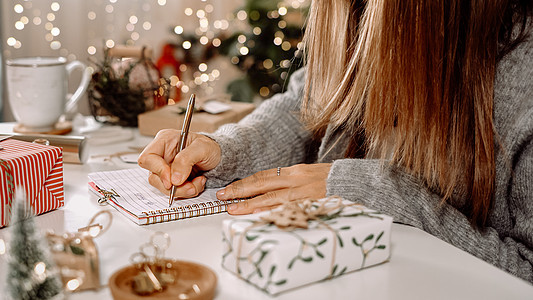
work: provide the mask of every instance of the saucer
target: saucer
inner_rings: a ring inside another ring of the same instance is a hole
[[[60,121],[62,122],[57,122],[54,126],[54,127],[49,130],[41,131],[36,131],[36,130],[29,127],[27,127],[21,124],[16,124],[13,129],[13,131],[17,133],[30,134],[41,134],[60,135],[64,135],[71,132],[72,130],[72,123],[69,121]]]
[[[143,296],[135,294],[132,287],[133,278],[139,273],[139,269],[131,265],[118,270],[111,277],[108,283],[114,300],[167,299],[209,300],[214,298],[217,282],[217,278],[214,272],[208,267],[192,262],[176,260],[165,260],[165,263],[172,273],[178,274],[174,283],[170,284],[161,292],[155,292],[150,295]]]

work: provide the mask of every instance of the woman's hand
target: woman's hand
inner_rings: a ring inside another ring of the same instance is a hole
[[[179,143],[180,131],[176,130],[167,129],[159,131],[154,139],[143,151],[138,158],[138,162],[140,166],[150,171],[149,183],[167,195],[172,185],[176,186],[175,196],[182,198],[194,197],[204,190],[206,179],[204,176],[196,176],[195,173],[210,170],[217,166],[221,158],[221,150],[218,144],[213,140],[203,135],[190,132],[187,139],[187,145],[182,151],[178,153],[177,148]]]
[[[302,164],[280,169],[279,177],[276,169],[265,170],[231,184],[225,188],[217,192],[217,198],[221,200],[238,199],[254,197],[235,204],[228,205],[228,212],[231,214],[246,214],[253,213],[273,208],[284,203],[291,201],[310,198],[319,199],[325,197],[326,193],[326,184],[331,165],[327,163],[320,164]]]

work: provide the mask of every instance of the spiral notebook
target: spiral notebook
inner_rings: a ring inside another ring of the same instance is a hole
[[[139,225],[144,225],[171,221],[188,218],[225,212],[228,204],[240,201],[238,200],[232,200],[226,201],[216,199],[216,193],[217,189],[207,189],[197,197],[186,199],[175,200],[170,208],[168,202],[169,198],[148,183],[148,171],[139,167],[128,169],[112,171],[97,172],[89,174],[89,190],[93,192],[99,197],[98,201],[108,203],[131,220]]]

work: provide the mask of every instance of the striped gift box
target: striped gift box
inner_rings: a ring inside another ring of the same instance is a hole
[[[28,217],[32,214],[38,215],[58,208],[64,205],[63,176],[63,157],[62,148],[9,139],[0,142],[0,146],[3,148],[0,152],[0,199],[1,203],[0,212],[0,228],[9,225],[10,220],[15,188],[21,187],[24,190],[29,203],[26,214]]]

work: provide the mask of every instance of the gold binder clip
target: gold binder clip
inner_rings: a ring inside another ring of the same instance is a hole
[[[141,272],[133,278],[132,286],[135,292],[140,295],[144,295],[153,293],[155,291],[162,291],[163,287],[160,281],[151,269],[151,265],[147,256],[143,253],[139,252],[133,254],[130,258],[131,263]]]
[[[99,205],[106,205],[108,200],[112,198],[114,200],[116,200],[116,197],[120,197],[120,195],[113,189],[110,191],[103,189],[97,186],[96,187],[97,189],[100,194],[102,194],[102,195],[97,201]]]
[[[138,273],[133,277],[132,284],[133,291],[139,295],[149,295],[156,292],[160,292],[165,289],[168,285],[175,283],[177,275],[167,269],[165,260],[164,259],[164,251],[170,246],[170,238],[168,234],[163,232],[158,231],[153,234],[150,239],[150,242],[140,245],[140,251],[133,254],[130,258],[131,263],[138,269]]]

